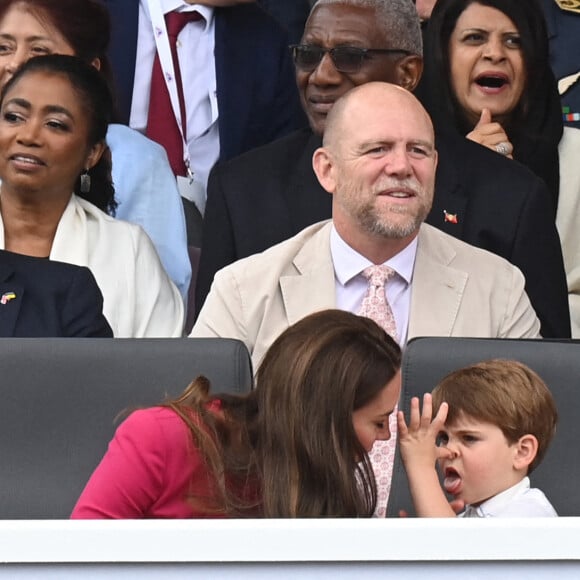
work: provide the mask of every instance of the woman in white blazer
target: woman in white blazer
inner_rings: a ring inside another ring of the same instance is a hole
[[[180,294],[165,272],[150,240],[140,227],[110,217],[103,211],[115,209],[114,191],[110,176],[110,155],[105,140],[112,109],[112,100],[107,84],[95,68],[72,56],[52,55],[33,58],[20,67],[4,87],[0,96],[0,246],[17,253],[48,258],[89,267],[95,276],[104,298],[104,313],[116,337],[158,337],[181,336],[185,308]]]

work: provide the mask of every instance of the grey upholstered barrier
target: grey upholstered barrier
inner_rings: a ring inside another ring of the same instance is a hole
[[[408,343],[403,359],[402,375],[403,385],[401,404],[407,417],[411,398],[432,390],[438,381],[451,371],[473,363],[493,358],[515,359],[528,365],[540,375],[550,388],[555,398],[559,413],[559,422],[556,435],[543,462],[530,476],[532,484],[543,490],[561,516],[580,516],[580,341],[514,340],[455,338],[417,338]],[[392,491],[389,503],[389,515],[396,515],[401,508],[413,513],[406,475],[397,452],[395,460]]]
[[[252,387],[252,372],[250,358],[242,342],[225,339],[0,339],[0,519],[52,519],[67,518],[90,475],[104,453],[118,423],[115,419],[122,410],[155,404],[169,395],[179,394],[192,379],[201,373],[209,378],[214,392],[244,393]]]

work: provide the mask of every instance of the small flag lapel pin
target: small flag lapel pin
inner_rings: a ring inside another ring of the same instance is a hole
[[[448,222],[453,224],[457,224],[458,223],[458,219],[457,214],[453,214],[448,212],[445,210],[443,210],[444,216],[444,222]]]
[[[13,292],[5,292],[0,299],[0,304],[5,305],[10,301],[16,298],[16,294]]]

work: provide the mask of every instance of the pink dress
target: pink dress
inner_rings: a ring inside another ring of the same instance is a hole
[[[196,485],[196,492],[209,491],[211,485],[205,464],[201,460],[188,428],[181,418],[169,408],[154,407],[133,412],[118,428],[101,462],[92,475],[81,495],[71,515],[72,519],[129,519],[152,518],[192,518],[209,516],[195,512],[187,500],[192,483]],[[219,410],[220,402],[211,404],[211,411]]]

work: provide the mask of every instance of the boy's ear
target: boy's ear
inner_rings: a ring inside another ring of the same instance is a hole
[[[515,469],[522,470],[527,470],[528,467],[536,457],[538,449],[538,442],[536,437],[531,434],[525,434],[515,443],[514,461],[513,465]]]

